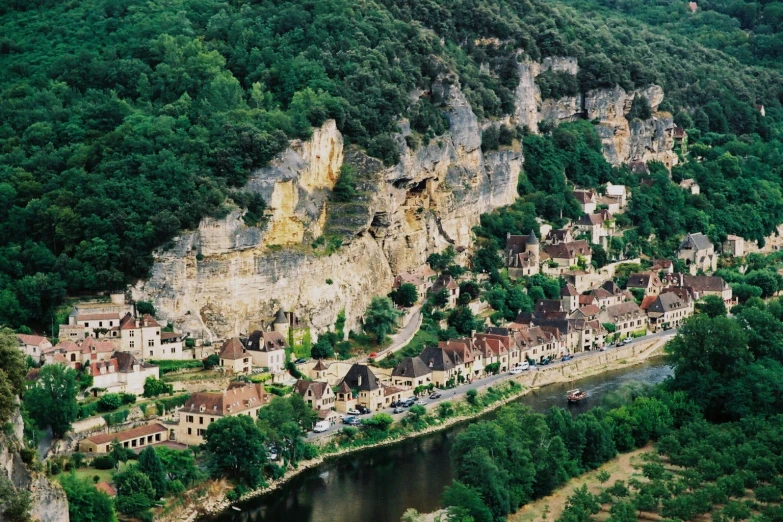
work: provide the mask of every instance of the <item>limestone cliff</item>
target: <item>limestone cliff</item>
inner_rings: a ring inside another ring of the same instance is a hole
[[[23,423],[21,415],[17,409],[11,421],[14,431],[10,434],[0,435],[0,472],[8,479],[17,491],[25,490],[31,493],[31,516],[33,521],[48,522],[69,522],[69,516],[67,500],[63,490],[49,481],[43,473],[31,472],[25,465],[18,451],[23,435]]]
[[[405,121],[397,138],[401,159],[397,165],[388,168],[354,148],[346,148],[334,122],[326,122],[307,142],[295,142],[268,167],[253,174],[246,188],[261,193],[268,204],[268,219],[263,227],[247,227],[237,209],[222,219],[204,219],[197,230],[180,235],[168,250],[156,252],[156,262],[149,280],[141,282],[132,290],[136,298],[153,299],[160,313],[186,331],[226,336],[251,330],[279,307],[292,310],[319,331],[332,324],[340,310],[345,309],[349,327],[356,327],[371,297],[390,291],[394,273],[420,266],[429,254],[443,249],[446,245],[469,246],[471,230],[482,213],[514,202],[518,177],[523,162],[521,151],[507,150],[481,153],[481,126],[456,82],[437,82],[432,88],[445,101],[450,128],[445,134],[411,150],[404,138],[411,133]],[[327,198],[344,160],[359,172],[361,194],[355,202],[334,204]],[[332,253],[310,245],[321,236],[331,242],[341,241],[343,246]]]
[[[518,148],[482,153],[481,148],[482,129],[490,123],[480,123],[459,87],[454,77],[433,83],[429,96],[443,101],[449,121],[449,131],[411,149],[417,140],[404,120],[396,137],[401,160],[390,168],[355,147],[346,147],[334,121],[326,122],[308,141],[295,141],[266,168],[253,173],[246,189],[262,194],[268,206],[267,219],[261,227],[247,227],[238,208],[222,219],[204,219],[197,230],[181,234],[169,249],[158,251],[150,279],[135,285],[133,298],[152,299],[160,313],[184,331],[222,337],[252,330],[279,307],[292,311],[319,331],[331,326],[340,310],[345,309],[348,328],[356,328],[371,297],[390,291],[393,275],[420,266],[429,254],[450,245],[470,246],[472,228],[482,213],[513,203],[524,156]],[[537,131],[540,121],[560,122],[582,118],[596,119],[607,159],[614,164],[640,159],[676,160],[666,131],[671,125],[671,116],[657,112],[650,120],[630,122],[626,119],[633,97],[644,93],[655,111],[664,96],[659,86],[628,94],[621,89],[603,89],[557,100],[542,100],[534,78],[547,69],[578,74],[576,58],[548,58],[542,63],[521,60],[515,110],[507,122]],[[350,164],[358,174],[360,193],[353,202],[335,203],[328,198],[343,164]]]

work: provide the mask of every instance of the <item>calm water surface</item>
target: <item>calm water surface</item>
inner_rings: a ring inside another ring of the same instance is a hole
[[[449,449],[454,438],[469,423],[461,423],[438,433],[400,442],[392,446],[370,449],[329,460],[295,477],[278,490],[241,504],[242,512],[229,510],[211,520],[222,522],[398,522],[406,509],[414,508],[421,512],[430,512],[438,509],[442,491],[453,479],[449,455]],[[626,369],[609,372],[577,381],[579,387],[589,392],[588,401],[569,409],[576,414],[599,405],[602,395],[630,382],[658,383],[672,374],[671,368],[660,358]],[[540,412],[545,412],[553,406],[565,406],[565,392],[575,385],[571,383],[550,385],[521,397],[518,401]],[[481,418],[491,418],[491,412]]]

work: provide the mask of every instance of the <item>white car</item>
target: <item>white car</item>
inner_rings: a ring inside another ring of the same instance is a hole
[[[346,413],[351,416],[353,416],[362,415],[360,414],[362,413],[355,409],[348,409]]]
[[[427,402],[425,400],[421,399],[414,404],[421,406],[423,406],[427,404]]]
[[[330,428],[331,424],[329,421],[319,421],[315,426],[313,430],[315,433],[319,433],[327,431]]]

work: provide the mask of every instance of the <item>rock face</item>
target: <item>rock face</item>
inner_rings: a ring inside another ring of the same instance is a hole
[[[447,133],[411,149],[411,130],[404,120],[396,137],[401,160],[389,168],[354,147],[345,147],[342,136],[332,120],[317,129],[309,141],[295,141],[267,167],[252,174],[246,189],[262,194],[268,206],[266,223],[258,227],[247,227],[238,208],[222,219],[204,219],[197,230],[181,234],[169,249],[157,252],[150,280],[140,282],[133,290],[134,299],[152,299],[162,316],[183,331],[220,337],[249,332],[280,307],[294,312],[320,332],[331,326],[340,310],[346,310],[347,328],[356,328],[371,297],[389,292],[395,274],[420,266],[429,254],[451,245],[469,247],[472,229],[481,214],[512,203],[517,195],[516,186],[523,163],[522,151],[513,148],[485,153],[481,152],[481,133],[486,124],[479,122],[454,78],[433,83],[430,95],[444,102],[450,125]],[[511,125],[525,125],[536,133],[542,120],[554,123],[584,118],[599,118],[598,129],[607,159],[614,164],[636,159],[675,159],[666,129],[671,126],[671,116],[660,112],[645,122],[625,119],[634,96],[644,94],[655,111],[664,95],[658,86],[630,94],[620,89],[603,89],[572,97],[542,101],[534,78],[548,69],[578,74],[576,58],[548,58],[541,64],[525,60],[519,64],[520,79]],[[354,168],[360,181],[360,194],[351,202],[335,203],[328,198],[344,163]],[[323,243],[343,246],[325,250],[312,247]]]
[[[11,420],[13,428],[13,434],[0,436],[0,470],[17,491],[26,490],[31,493],[31,515],[33,520],[44,522],[69,522],[68,504],[64,491],[50,482],[45,475],[38,473],[33,474],[26,467],[17,449],[23,436],[23,421],[18,409]]]
[[[493,151],[484,155],[481,150],[481,126],[457,84],[436,83],[433,88],[445,102],[450,123],[449,132],[411,150],[404,139],[411,132],[404,122],[398,139],[401,161],[389,169],[354,148],[346,149],[334,122],[325,123],[308,142],[295,142],[268,167],[253,174],[247,188],[261,194],[268,203],[268,219],[264,227],[246,227],[238,209],[222,219],[204,219],[197,230],[180,235],[169,250],[157,252],[151,278],[132,289],[135,298],[153,299],[158,310],[185,331],[222,337],[258,328],[259,322],[280,307],[293,311],[319,331],[331,326],[340,310],[346,311],[347,327],[356,328],[371,297],[390,291],[393,274],[420,266],[429,254],[450,245],[469,247],[471,228],[477,224],[481,214],[513,202],[523,159],[520,150]],[[362,182],[362,194],[350,203],[331,203],[328,197],[344,161],[353,166]],[[328,241],[340,238],[343,246],[330,255],[312,249],[309,244],[321,237]]]

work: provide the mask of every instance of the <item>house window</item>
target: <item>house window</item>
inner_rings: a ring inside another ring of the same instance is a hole
[[[102,327],[103,325],[101,320],[99,323],[99,327]]]
[[[186,422],[191,423],[194,421],[194,417],[189,415],[190,416],[186,416]]]
[[[130,338],[131,337],[134,337],[135,332],[131,330],[129,333]]]
[[[175,354],[176,352],[176,348],[172,348],[171,351],[172,354]]]
[[[155,341],[153,340],[148,340],[148,345],[149,347],[153,347],[155,345]]]
[[[190,435],[192,435],[192,428],[188,428],[187,430],[187,434]]]
[[[129,347],[132,348],[136,347],[135,346],[135,342],[134,341],[130,341],[129,343]]]
[[[85,325],[85,328],[89,327],[89,322],[85,322],[84,327]]]
[[[76,354],[72,353],[71,356],[71,360],[72,362],[76,360]]]
[[[109,321],[109,326],[112,327],[113,325],[113,321]]]
[[[160,331],[158,330],[156,330],[156,335],[158,336],[160,335]]]
[[[204,420],[203,416],[200,416],[199,419],[199,424],[204,424]]]
[[[149,356],[151,357],[153,356],[153,352],[151,349],[149,352]]]
[[[197,431],[197,435],[200,437],[204,435],[202,434],[206,431],[202,429],[198,429]]]

